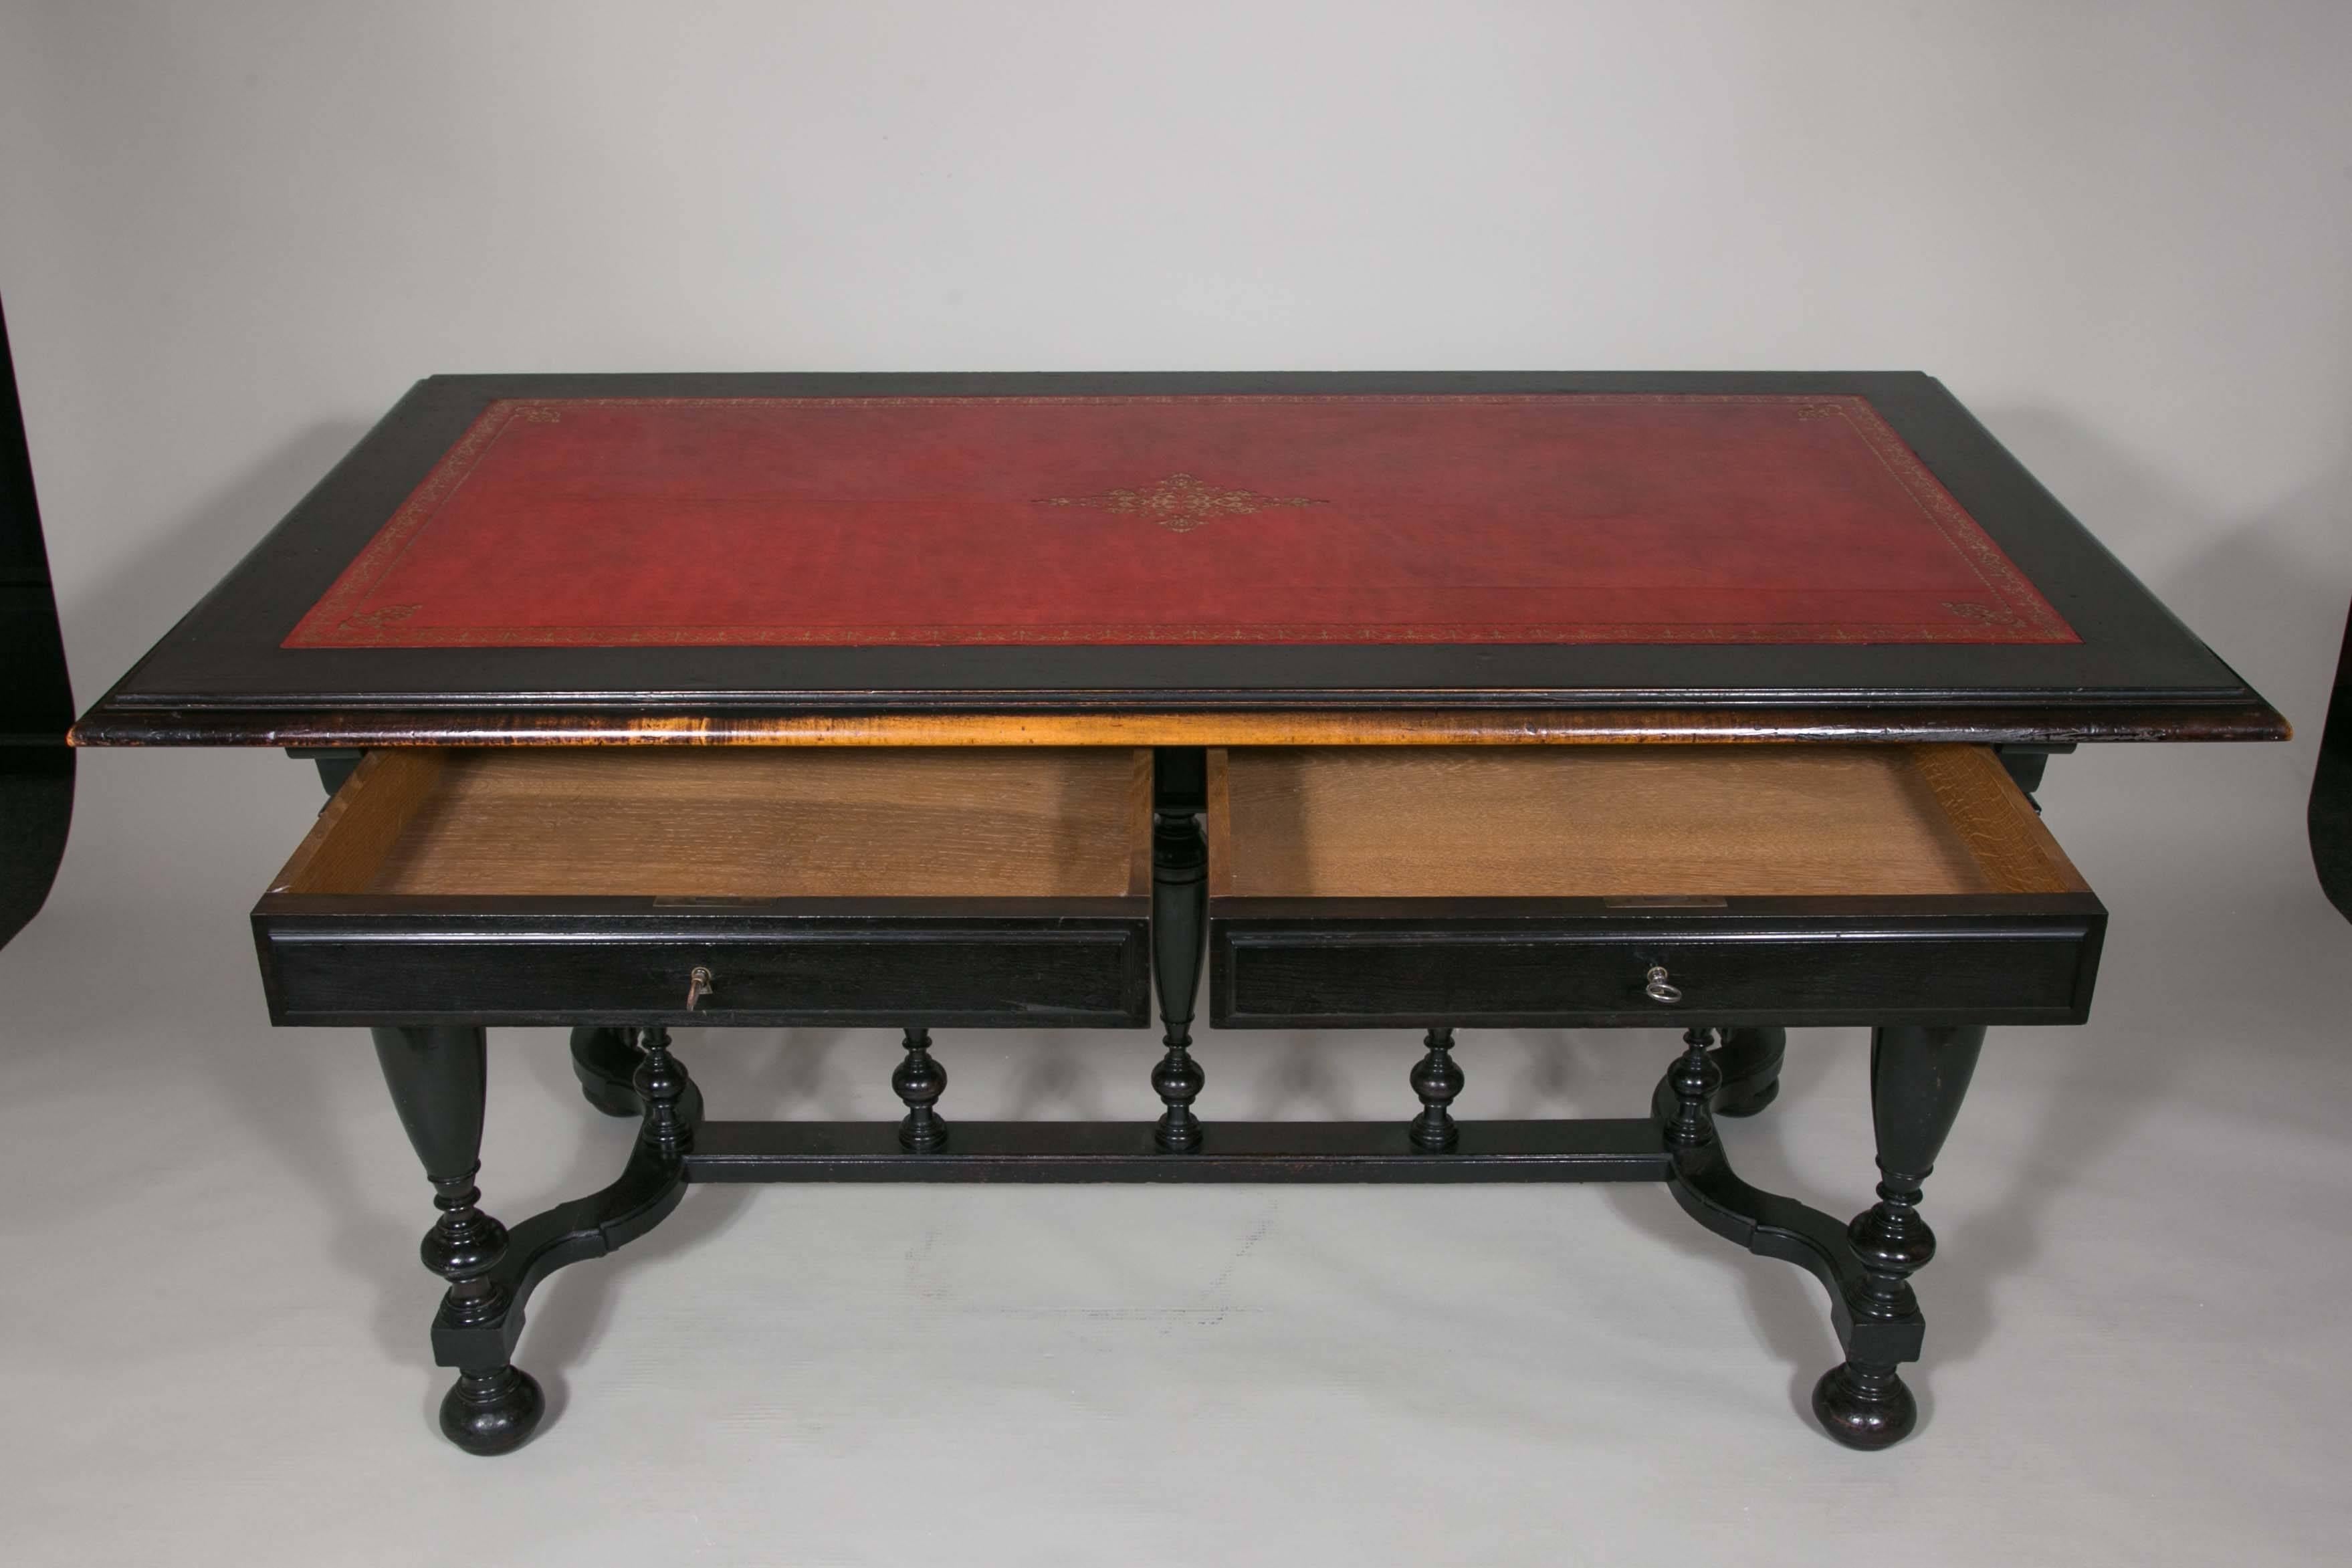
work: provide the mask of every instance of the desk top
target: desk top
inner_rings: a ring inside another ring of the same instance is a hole
[[[358,744],[660,740],[1199,743],[1327,739],[2266,737],[2284,731],[2275,714],[2120,567],[1932,379],[1914,374],[1384,375],[1254,376],[648,376],[436,378],[419,384],[280,526],[82,721],[78,743]]]

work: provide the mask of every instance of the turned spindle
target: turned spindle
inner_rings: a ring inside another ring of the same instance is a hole
[[[1709,1103],[1722,1081],[1721,1071],[1709,1049],[1715,1033],[1711,1029],[1693,1028],[1684,1032],[1685,1050],[1669,1071],[1667,1082],[1675,1100],[1674,1114],[1664,1129],[1668,1142],[1679,1147],[1695,1147],[1712,1143],[1716,1136]]]
[[[943,1067],[929,1054],[930,1039],[927,1028],[907,1028],[904,1032],[905,1055],[890,1077],[894,1092],[909,1108],[898,1131],[900,1145],[910,1152],[929,1152],[945,1146],[949,1126],[933,1110],[949,1081]]]
[[[635,1030],[635,1042],[642,1054],[631,1083],[645,1108],[640,1137],[667,1157],[681,1157],[692,1145],[692,1129],[679,1117],[678,1103],[690,1082],[687,1069],[671,1052],[671,1037],[667,1028],[652,1027]]]
[[[1411,1071],[1408,1081],[1424,1107],[1410,1124],[1411,1142],[1418,1148],[1433,1152],[1453,1149],[1458,1141],[1458,1127],[1450,1113],[1450,1105],[1465,1089],[1465,1076],[1451,1056],[1454,1041],[1452,1028],[1433,1027],[1427,1030],[1424,1040],[1425,1053]]]

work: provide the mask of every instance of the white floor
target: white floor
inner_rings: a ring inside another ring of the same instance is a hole
[[[317,803],[307,770],[271,753],[89,754],[75,843],[51,907],[0,959],[2,1166],[0,1558],[13,1563],[2304,1563],[2338,1560],[2352,1509],[2341,1474],[2352,1360],[2341,1329],[2352,1224],[2352,932],[2321,901],[2301,850],[2297,764],[2286,748],[2118,747],[2058,761],[2044,797],[2053,824],[2116,913],[2093,1023],[1996,1033],[1926,1204],[1944,1249],[1919,1284],[1930,1323],[1917,1437],[1879,1457],[1834,1448],[1801,1411],[1835,1345],[1811,1281],[1703,1233],[1655,1188],[701,1188],[648,1240],[544,1287],[521,1349],[554,1406],[538,1440],[512,1458],[471,1460],[439,1439],[425,1328],[437,1292],[414,1255],[431,1207],[359,1030],[274,1031],[267,1026],[243,914]],[[556,1031],[496,1036],[486,1202],[509,1222],[604,1180],[631,1135],[579,1102]],[[1872,1178],[1860,1031],[1800,1034],[1779,1105],[1727,1134],[1747,1176],[1844,1214],[1866,1201]],[[940,1031],[950,1114],[1146,1115],[1152,1037],[1115,1032],[1019,1037]],[[1404,1115],[1410,1036],[1206,1036],[1207,1116]],[[680,1034],[717,1115],[888,1115],[893,1040],[879,1031]],[[1624,1113],[1643,1103],[1672,1035],[1465,1033],[1464,1114]]]

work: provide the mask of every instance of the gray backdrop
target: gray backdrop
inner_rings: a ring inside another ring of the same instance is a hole
[[[2111,748],[2053,768],[2048,819],[2116,913],[2093,1023],[1998,1034],[1927,1203],[1946,1250],[1920,1282],[1930,1325],[1918,1437],[1878,1458],[1836,1449],[1796,1415],[1834,1345],[1811,1282],[1700,1233],[1655,1189],[704,1190],[644,1247],[551,1285],[523,1343],[561,1417],[513,1458],[468,1461],[434,1436],[425,1327],[436,1293],[413,1252],[431,1208],[358,1031],[268,1029],[243,915],[317,805],[309,770],[270,752],[85,753],[76,837],[49,910],[0,960],[0,1470],[11,1479],[5,1556],[21,1563],[1429,1563],[2317,1561],[2352,1521],[2337,1470],[2352,1355],[2343,1347],[2352,936],[2317,895],[2299,821],[2352,571],[2342,504],[2351,402],[2352,11],[2337,4],[33,4],[0,3],[0,268],[79,695],[92,700],[417,377],[433,371],[669,369],[1921,367],[1937,374],[2154,589],[2298,724],[2290,747]],[[484,1186],[509,1220],[604,1180],[630,1134],[578,1104],[553,1031],[499,1037]],[[1751,1176],[1844,1213],[1869,1196],[1862,1034],[1801,1035],[1780,1106],[1729,1135]],[[1402,1114],[1411,1038],[1208,1037],[1208,1115]],[[1144,1114],[1145,1036],[942,1036],[953,1113]],[[680,1037],[715,1103],[736,1115],[888,1114],[887,1036],[769,1031]],[[1619,1110],[1640,1103],[1667,1035],[1467,1034],[1465,1114]]]

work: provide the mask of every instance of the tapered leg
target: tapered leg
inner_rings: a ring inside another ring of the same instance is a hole
[[[1744,1118],[1760,1112],[1777,1097],[1786,1045],[1786,1030],[1776,1026],[1729,1029],[1723,1031],[1722,1043],[1715,1054],[1724,1080],[1714,1103],[1716,1115]]]
[[[484,1121],[486,1035],[478,1026],[378,1027],[372,1031],[383,1073],[404,1127],[436,1193],[440,1218],[420,1244],[423,1263],[449,1282],[436,1320],[441,1326],[471,1327],[499,1319],[509,1304],[506,1289],[488,1277],[507,1250],[507,1228],[478,1207],[480,1195],[475,1184]],[[504,1359],[460,1367],[460,1377],[440,1406],[444,1435],[470,1452],[488,1455],[509,1452],[528,1439],[544,1414],[539,1384]]]
[[[627,1029],[583,1027],[572,1029],[569,1044],[574,1071],[588,1103],[602,1113],[615,1117],[636,1117],[643,1109],[631,1083],[641,1058]]]
[[[1206,942],[1206,841],[1195,816],[1205,805],[1202,753],[1195,748],[1162,748],[1155,756],[1152,919],[1154,983],[1164,1026],[1164,1057],[1152,1071],[1151,1083],[1165,1107],[1155,1129],[1155,1142],[1163,1151],[1184,1152],[1199,1146],[1202,1128],[1191,1107],[1204,1085],[1204,1073],[1190,1054],[1190,1027]]]
[[[1883,1028],[1874,1032],[1871,1061],[1873,1112],[1880,1178],[1877,1203],[1854,1219],[1847,1230],[1866,1279],[1864,1298],[1852,1306],[1857,1324],[1916,1318],[1918,1307],[1908,1278],[1934,1258],[1936,1238],[1917,1211],[1925,1181],[1956,1119],[1987,1032],[1982,1026]],[[1881,1448],[1898,1441],[1916,1425],[1916,1403],[1892,1364],[1852,1358],[1823,1375],[1813,1392],[1813,1409],[1832,1436],[1850,1448]]]

